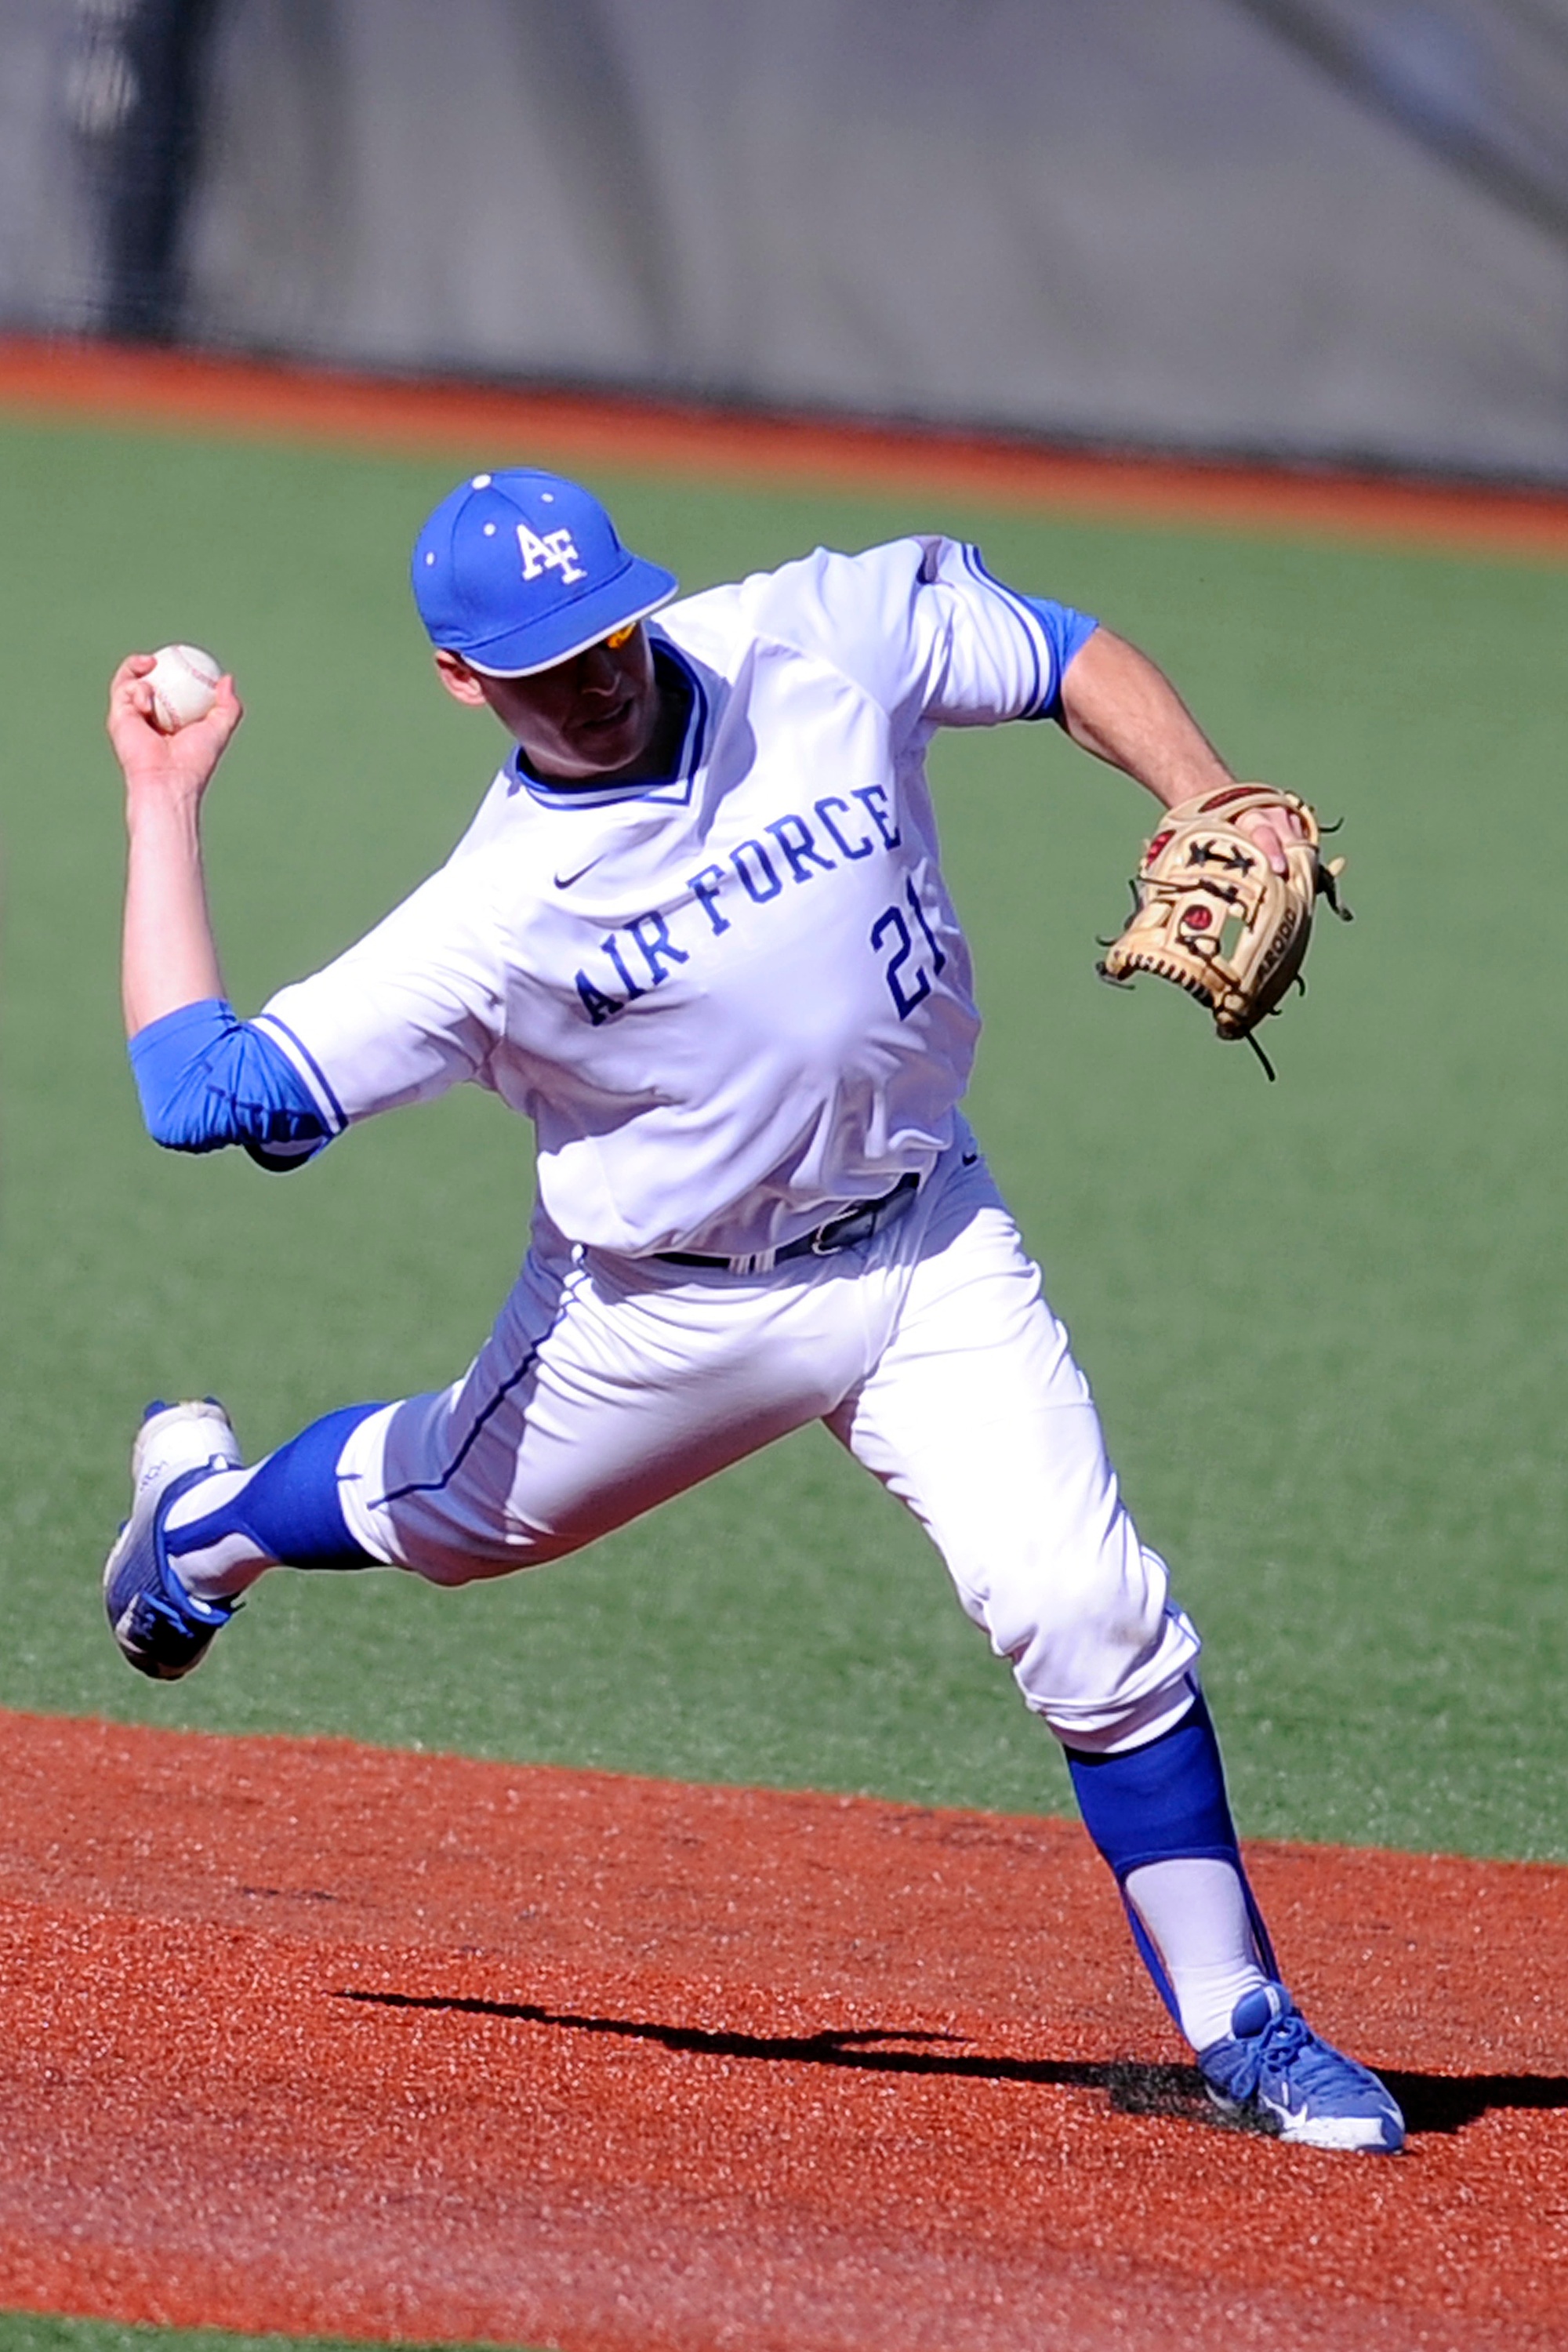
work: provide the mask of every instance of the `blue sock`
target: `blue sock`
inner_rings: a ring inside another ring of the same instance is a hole
[[[1140,1748],[1109,1756],[1066,1749],[1071,1778],[1086,1827],[1121,1887],[1134,1940],[1166,2007],[1180,2023],[1177,2001],[1158,1953],[1124,1891],[1129,1874],[1145,1864],[1166,1860],[1197,1858],[1224,1860],[1235,1868],[1241,1882],[1261,1965],[1271,1977],[1278,1972],[1272,1947],[1245,1873],[1226,1795],[1220,1750],[1205,1697],[1198,1692],[1189,1711],[1173,1727]]]
[[[378,1564],[353,1538],[342,1510],[336,1473],[342,1448],[352,1431],[380,1406],[362,1404],[342,1408],[318,1420],[268,1458],[227,1505],[164,1532],[165,1549],[173,1561],[236,1535],[247,1538],[267,1559],[306,1570],[353,1570]]]

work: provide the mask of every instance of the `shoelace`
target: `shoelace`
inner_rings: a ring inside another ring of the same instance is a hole
[[[1228,2085],[1230,2095],[1244,2101],[1254,2096],[1265,2069],[1289,2067],[1309,2052],[1314,2039],[1304,2019],[1295,2011],[1275,2020],[1255,2039],[1247,2037],[1243,2044],[1247,2053]]]

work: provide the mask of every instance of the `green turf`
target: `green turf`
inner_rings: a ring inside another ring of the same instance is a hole
[[[217,2330],[175,2330],[20,2312],[0,2312],[0,2352],[363,2352],[363,2344],[343,2339],[289,2337],[275,2335],[237,2335]],[[420,2352],[420,2347],[399,2339],[397,2352]],[[444,2346],[441,2352],[453,2352],[453,2347]]]
[[[1115,995],[1092,979],[1094,939],[1119,920],[1145,807],[1136,792],[1037,727],[947,739],[936,764],[952,880],[975,940],[988,1029],[972,1109],[1091,1371],[1138,1517],[1203,1625],[1242,1820],[1251,1831],[1510,1854],[1568,1856],[1561,1209],[1565,1010],[1556,911],[1567,860],[1568,572],[1004,516],[947,499],[751,496],[631,478],[606,480],[629,537],[700,584],[826,540],[854,545],[918,526],[976,532],[1003,574],[1100,610],[1167,663],[1232,757],[1344,813],[1356,926],[1321,938],[1310,999],[1276,1025],[1277,1087],[1168,990]],[[252,710],[211,810],[213,891],[235,995],[245,1006],[342,945],[445,852],[484,784],[497,738],[434,687],[403,582],[407,540],[458,466],[18,425],[0,434],[5,896],[0,1704],[220,1728],[330,1729],[407,1745],[1024,1809],[1066,1806],[1060,1764],[956,1609],[923,1539],[818,1432],[807,1433],[563,1567],[454,1597],[399,1578],[273,1579],[190,1684],[159,1690],[125,1672],[100,1625],[96,1568],[122,1507],[125,1444],[145,1396],[216,1390],[257,1450],[336,1402],[439,1382],[468,1360],[509,1281],[525,1227],[527,1133],[472,1093],[355,1133],[296,1177],[159,1154],[141,1136],[116,1023],[117,784],[100,731],[102,680],[123,648],[192,635],[235,662]]]

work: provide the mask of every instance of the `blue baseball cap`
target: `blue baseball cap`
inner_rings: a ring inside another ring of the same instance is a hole
[[[477,671],[500,677],[525,677],[555,666],[658,609],[678,593],[675,575],[632,554],[623,546],[605,508],[583,487],[545,471],[512,469],[476,475],[450,493],[429,517],[416,543],[412,562],[412,589],[424,625],[436,646],[457,653]]]

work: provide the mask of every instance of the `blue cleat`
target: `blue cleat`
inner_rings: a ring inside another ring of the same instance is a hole
[[[1375,2074],[1331,2047],[1311,2032],[1282,1985],[1269,1982],[1243,1997],[1232,2015],[1232,2037],[1214,2042],[1197,2054],[1210,2097],[1226,2115],[1252,2124],[1291,2144],[1347,2152],[1396,2153],[1405,2146],[1405,2123],[1396,2102]]]
[[[215,1400],[149,1405],[132,1451],[132,1510],[106,1561],[102,1589],[110,1627],[123,1655],[139,1672],[157,1679],[178,1679],[194,1668],[239,1603],[203,1601],[188,1592],[167,1560],[162,1532],[168,1507],[182,1494],[216,1470],[240,1466],[241,1456],[227,1414]]]

